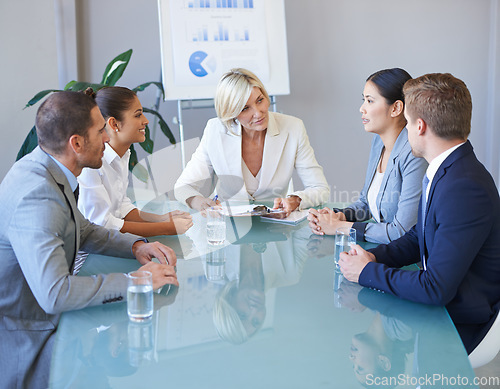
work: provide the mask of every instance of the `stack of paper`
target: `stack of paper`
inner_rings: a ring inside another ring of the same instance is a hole
[[[306,220],[309,212],[308,210],[302,210],[300,211],[295,211],[291,212],[289,216],[285,218],[279,219],[270,217],[262,216],[261,215],[261,220],[263,221],[277,223],[296,225],[305,220]]]

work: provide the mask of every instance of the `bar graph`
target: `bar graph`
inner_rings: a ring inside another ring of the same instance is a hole
[[[249,27],[245,26],[230,25],[218,22],[210,25],[206,25],[191,27],[188,31],[188,41],[197,42],[235,42],[250,41],[250,32]]]
[[[186,0],[185,5],[186,8],[195,9],[215,9],[219,8],[242,9],[254,9],[254,0]]]

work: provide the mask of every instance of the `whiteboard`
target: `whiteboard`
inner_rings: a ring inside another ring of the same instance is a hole
[[[284,0],[158,0],[160,27],[162,78],[165,91],[165,100],[209,99],[214,97],[216,86],[222,74],[234,67],[241,67],[249,69],[259,77],[265,86],[269,95],[285,95],[290,93],[284,4]]]

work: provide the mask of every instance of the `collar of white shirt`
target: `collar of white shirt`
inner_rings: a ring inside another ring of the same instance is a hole
[[[116,159],[120,160],[124,160],[127,159],[130,154],[130,149],[128,149],[121,159],[119,156],[113,148],[107,143],[105,145],[104,158],[108,164],[110,164]]]
[[[426,198],[428,198],[428,196],[433,179],[438,170],[441,165],[452,152],[465,143],[466,142],[463,142],[445,151],[433,159],[430,163],[427,169],[426,174],[429,180],[429,184],[427,186],[426,194]]]

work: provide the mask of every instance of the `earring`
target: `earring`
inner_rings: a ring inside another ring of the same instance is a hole
[[[118,132],[118,129],[115,129],[115,132]]]

